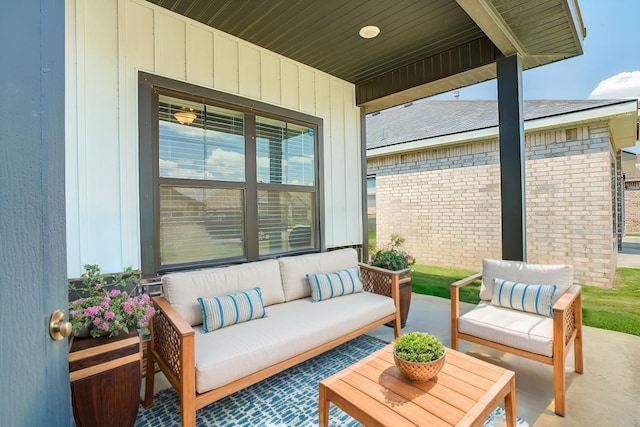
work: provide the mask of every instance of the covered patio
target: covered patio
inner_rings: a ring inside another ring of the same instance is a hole
[[[53,341],[49,334],[51,314],[57,309],[68,310],[67,279],[79,276],[83,263],[100,263],[106,272],[116,272],[129,265],[152,277],[164,270],[160,245],[159,180],[158,121],[181,125],[168,110],[176,92],[186,110],[194,102],[214,104],[237,107],[229,117],[247,114],[255,138],[256,112],[279,118],[312,125],[302,129],[314,141],[313,182],[310,189],[291,181],[291,189],[307,194],[314,228],[311,241],[303,251],[284,246],[264,255],[261,235],[255,149],[245,162],[252,175],[242,183],[222,183],[237,194],[249,188],[251,205],[244,214],[245,239],[240,251],[223,259],[176,261],[169,268],[210,266],[251,261],[279,255],[320,252],[347,246],[367,251],[364,116],[369,113],[486,80],[497,79],[500,126],[502,249],[503,258],[526,260],[523,171],[522,71],[582,54],[585,30],[576,0],[448,0],[384,2],[330,0],[269,2],[152,0],[122,0],[107,2],[68,0],[64,2],[25,1],[2,4],[5,65],[0,72],[0,95],[12,101],[3,104],[0,125],[2,186],[0,234],[7,243],[1,262],[3,295],[0,311],[6,330],[29,332],[2,335],[2,385],[11,392],[0,404],[7,425],[71,425],[67,341]],[[377,26],[381,33],[374,39],[362,39],[357,31],[371,25]],[[195,185],[181,176],[175,187]],[[164,101],[159,109],[158,86]],[[212,184],[201,177],[198,186]],[[179,202],[185,194],[172,194]]]

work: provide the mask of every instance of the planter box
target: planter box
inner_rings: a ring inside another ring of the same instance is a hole
[[[70,343],[69,356],[69,365],[73,412],[77,427],[88,426],[94,427],[107,426],[133,426],[136,420],[140,398],[142,349],[140,338],[135,330],[127,334],[121,334],[115,337],[85,338],[73,338]]]

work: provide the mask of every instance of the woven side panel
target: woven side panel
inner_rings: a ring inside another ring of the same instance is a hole
[[[361,278],[364,286],[364,290],[370,292],[382,295],[391,297],[391,277],[386,275],[379,274],[370,270],[365,269],[361,269]]]
[[[565,339],[565,345],[568,343],[572,335],[576,329],[575,301],[564,311]]]
[[[171,369],[174,375],[179,379],[181,375],[180,363],[179,359],[180,351],[180,341],[178,333],[174,330],[165,315],[161,312],[157,311],[153,319],[153,323],[154,341],[155,349],[161,359],[163,359]]]

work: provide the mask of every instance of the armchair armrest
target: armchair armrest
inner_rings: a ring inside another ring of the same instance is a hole
[[[483,273],[477,273],[455,282],[450,285],[451,312],[452,320],[453,321],[455,315],[455,322],[457,327],[457,319],[459,316],[459,289],[470,284],[475,281],[481,279]]]
[[[481,278],[483,273],[477,273],[455,282],[450,285],[450,292],[451,308],[450,312],[451,320],[451,347],[456,350],[458,349],[458,324],[460,300],[459,295],[459,289]]]
[[[553,318],[554,328],[553,332],[554,336],[554,352],[558,352],[558,354],[564,354],[566,348],[576,337],[581,338],[582,328],[581,288],[581,286],[576,285],[572,285],[553,306]]]

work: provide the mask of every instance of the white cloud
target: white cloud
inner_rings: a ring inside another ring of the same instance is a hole
[[[615,99],[640,98],[640,71],[634,71],[630,72],[623,72],[600,82],[597,87],[593,90],[589,96],[590,99]]]

